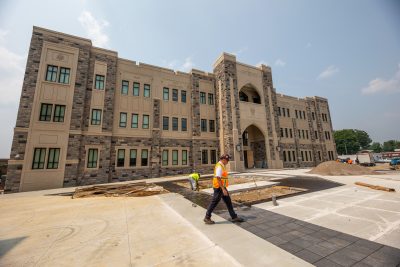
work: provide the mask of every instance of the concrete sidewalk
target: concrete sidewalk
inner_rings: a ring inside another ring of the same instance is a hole
[[[174,266],[213,266],[217,265],[230,266],[276,266],[284,262],[286,266],[311,266],[304,261],[228,222],[221,218],[217,219],[219,224],[211,226],[205,225],[202,221],[205,211],[199,207],[192,207],[192,203],[177,194],[168,194],[157,196],[137,198],[100,198],[73,199],[69,196],[61,196],[56,194],[70,192],[71,188],[13,194],[0,196],[0,211],[2,218],[0,222],[0,266]]]

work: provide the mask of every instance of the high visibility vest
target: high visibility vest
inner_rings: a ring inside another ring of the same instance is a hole
[[[199,179],[199,174],[197,173],[193,173],[188,176],[191,177],[193,180],[198,181]]]
[[[228,187],[228,172],[226,170],[225,166],[219,162],[215,165],[214,171],[213,186],[213,188],[218,188],[220,187],[218,181],[216,174],[216,171],[218,167],[221,167],[222,169],[222,175],[221,180],[224,187]]]

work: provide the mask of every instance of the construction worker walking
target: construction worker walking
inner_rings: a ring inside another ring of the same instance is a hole
[[[216,164],[214,169],[213,186],[214,191],[212,200],[208,207],[204,221],[207,224],[212,224],[216,223],[211,219],[212,212],[218,204],[221,199],[222,198],[226,205],[233,222],[243,222],[244,220],[238,216],[235,212],[233,208],[232,202],[227,189],[228,185],[228,173],[225,166],[229,162],[230,156],[227,154],[225,154],[220,157],[220,161]]]

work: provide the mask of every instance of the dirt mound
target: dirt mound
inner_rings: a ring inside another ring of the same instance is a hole
[[[362,166],[343,163],[338,162],[334,161],[328,161],[320,164],[316,167],[312,169],[309,173],[323,175],[331,176],[350,175],[364,175],[377,174],[377,173],[367,168]]]

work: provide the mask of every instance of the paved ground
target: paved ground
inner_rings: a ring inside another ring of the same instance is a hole
[[[141,198],[107,198],[73,199],[61,194],[72,189],[61,189],[0,196],[0,266],[190,266],[213,266],[223,264],[229,266],[310,266],[310,263],[321,266],[397,266],[400,262],[399,226],[400,222],[400,174],[378,176],[347,177],[323,177],[332,181],[325,187],[314,184],[313,192],[277,200],[280,206],[274,207],[269,203],[259,204],[250,208],[238,207],[239,213],[247,218],[247,222],[235,225],[227,221],[224,205],[219,205],[219,216],[215,215],[216,225],[205,225],[202,221],[210,195],[191,192],[169,182],[169,189],[177,193]],[[275,181],[309,176],[305,170],[290,170],[268,171],[263,170],[256,173]],[[396,188],[397,193],[388,193],[354,186],[355,181],[367,182]],[[164,179],[155,179],[154,182],[160,182]]]

